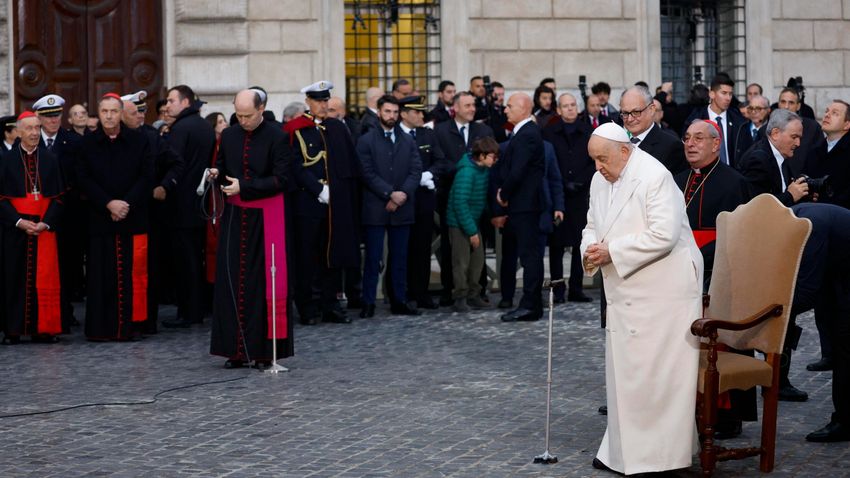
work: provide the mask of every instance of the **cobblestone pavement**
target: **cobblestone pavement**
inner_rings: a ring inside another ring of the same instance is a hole
[[[382,306],[375,319],[357,320],[352,324],[296,327],[296,356],[283,361],[292,371],[278,375],[222,368],[223,360],[208,355],[208,326],[166,331],[133,343],[88,343],[78,330],[56,345],[28,344],[0,347],[0,414],[42,410],[90,402],[149,400],[160,390],[195,383],[242,377],[246,379],[169,392],[150,405],[87,407],[52,414],[0,419],[0,474],[4,477],[142,476],[431,477],[567,477],[612,476],[589,466],[605,429],[605,418],[595,411],[604,403],[603,334],[598,325],[598,305],[590,304],[556,306],[551,450],[561,461],[548,467],[531,462],[544,449],[546,322],[502,324],[495,309],[463,315],[432,311],[420,317],[390,317]],[[805,443],[805,434],[827,423],[831,410],[831,374],[805,372],[805,364],[816,358],[819,349],[811,315],[799,321],[806,329],[792,372],[792,381],[812,396],[808,403],[781,403],[775,477],[848,476],[849,445]],[[759,476],[757,459],[721,463],[716,477]],[[758,424],[745,424],[743,439],[758,440]],[[695,478],[700,470],[695,464],[676,475]],[[175,313],[172,307],[163,311],[166,318]]]

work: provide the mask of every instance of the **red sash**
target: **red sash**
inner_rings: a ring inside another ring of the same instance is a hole
[[[36,291],[38,311],[37,333],[42,334],[57,335],[61,333],[60,282],[56,236],[55,232],[47,230],[40,233],[37,238],[36,279]],[[43,217],[51,202],[50,198],[41,197],[36,200],[34,194],[28,193],[26,197],[20,198],[9,198],[10,203],[19,214]]]
[[[132,322],[143,322],[147,320],[148,310],[147,304],[148,284],[148,234],[139,234],[133,236],[133,256],[132,279],[133,305],[132,303]]]
[[[693,230],[695,241],[698,247],[701,248],[705,245],[715,241],[717,234],[716,230]]]
[[[275,318],[274,322],[276,327],[277,336],[273,337],[272,328],[273,320],[267,320],[268,327],[267,338],[287,339],[287,277],[285,243],[284,206],[283,194],[281,193],[272,197],[249,201],[244,201],[237,196],[231,196],[226,199],[232,205],[244,208],[263,209],[264,245],[267,312],[268,319]],[[275,281],[275,298],[276,318],[273,313],[271,269],[272,265],[276,268]],[[275,256],[273,265],[271,258],[271,245],[275,244]]]

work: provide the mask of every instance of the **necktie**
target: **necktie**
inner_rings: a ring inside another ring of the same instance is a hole
[[[466,130],[466,126],[462,126],[460,129],[460,133],[464,140],[464,144],[467,145],[467,141],[465,132]]]
[[[393,142],[392,135],[392,131],[385,131],[385,138],[391,142],[391,143]]]
[[[600,112],[602,115],[607,117],[608,116],[607,107],[607,106],[603,108]]]
[[[48,138],[47,141],[47,148],[51,151],[54,143],[54,139],[52,138]]]
[[[752,125],[751,130],[751,132],[753,140],[755,140],[757,139],[758,129],[754,126],[756,125]]]
[[[723,163],[727,165],[729,164],[726,148],[726,143],[725,138],[723,134],[721,134],[721,139],[720,158]],[[721,116],[716,116],[715,121],[722,131],[724,130],[723,120]]]
[[[700,172],[693,171],[693,174],[690,186],[687,191],[686,196],[685,194],[686,205],[690,202],[694,195],[697,191],[702,183],[705,176]]]
[[[593,117],[592,120],[592,126],[594,129],[598,127],[598,122],[597,118]]]
[[[454,119],[455,117],[455,111],[452,106],[451,108],[448,109],[449,115],[451,119]]]
[[[411,129],[410,131],[410,135],[412,136],[415,141],[416,138],[416,131],[415,129]]]
[[[638,137],[634,136],[630,138],[631,143],[635,144],[635,145],[639,144],[641,140]]]

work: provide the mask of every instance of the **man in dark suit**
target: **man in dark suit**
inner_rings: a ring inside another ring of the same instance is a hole
[[[195,190],[206,168],[209,167],[216,141],[214,129],[199,113],[202,104],[191,88],[185,85],[178,85],[169,90],[167,98],[168,111],[173,120],[167,140],[172,150],[182,158],[184,168],[181,177],[177,178],[176,188],[165,199],[171,210],[172,259],[175,263],[178,316],[175,320],[162,322],[164,327],[188,327],[196,323],[202,323],[205,309],[203,298],[205,241],[205,221],[199,213],[200,203]],[[253,90],[258,92],[262,102],[262,90]],[[164,188],[159,193],[166,196]]]
[[[408,246],[408,288],[407,299],[415,301],[418,308],[433,309],[437,307],[428,294],[431,271],[431,246],[434,229],[434,214],[436,207],[436,186],[440,179],[448,170],[445,157],[432,130],[423,127],[425,106],[420,96],[412,96],[400,100],[401,112],[400,130],[414,138],[422,166],[421,177],[415,195],[415,220],[412,226]]]
[[[815,148],[823,139],[823,133],[821,127],[815,119],[805,117],[800,114],[801,107],[800,98],[796,89],[792,88],[784,88],[781,92],[779,97],[778,108],[787,110],[797,114],[802,122],[803,129],[799,147],[794,151],[794,155],[790,158],[792,170],[801,171],[804,167],[811,150]]]
[[[812,230],[802,254],[793,301],[792,317],[809,310],[816,305],[824,307],[831,315],[830,339],[834,350],[834,364],[832,396],[835,410],[826,426],[806,436],[806,440],[814,442],[829,442],[850,441],[850,323],[847,319],[850,314],[850,270],[846,266],[850,260],[850,250],[846,246],[850,241],[850,211],[833,205],[812,203],[805,203],[792,207],[798,217],[808,218],[812,223]]]
[[[811,152],[803,172],[814,179],[828,176],[829,187],[818,192],[818,202],[834,204],[850,210],[850,134],[850,106],[842,100],[834,100],[826,109],[822,122],[822,128],[826,136]],[[822,371],[831,370],[833,365],[833,354],[829,334],[831,317],[821,307],[815,306],[815,320],[820,338],[821,350],[821,359],[806,366],[808,371]]]
[[[764,131],[760,130],[765,124],[769,116],[770,111],[769,102],[766,98],[760,95],[756,95],[751,98],[747,107],[747,112],[749,120],[738,129],[734,142],[735,146],[735,157],[741,158],[746,151],[756,142],[764,136]]]
[[[610,119],[616,123],[618,119],[618,112],[609,101],[611,93],[611,88],[609,84],[605,82],[598,82],[591,87],[592,94],[598,97],[600,102],[600,113],[601,115]]]
[[[798,177],[801,171],[795,170],[790,160],[795,149],[799,146],[802,133],[802,123],[799,116],[787,110],[779,109],[772,113],[766,126],[767,136],[751,147],[739,161],[739,170],[750,182],[753,195],[769,193],[775,196],[785,205],[789,207],[808,196],[808,186],[804,179]]]
[[[654,123],[655,106],[653,102],[653,98],[649,90],[641,86],[633,86],[626,90],[620,99],[620,114],[623,120],[623,126],[631,134],[631,142],[658,160],[674,175],[688,168],[682,143],[676,136],[663,130]]]
[[[611,117],[601,115],[601,107],[599,97],[596,95],[589,95],[587,99],[584,111],[579,115],[581,120],[586,123],[594,129],[600,125],[612,121]]]
[[[453,118],[454,113],[451,109],[456,90],[455,84],[451,81],[447,80],[442,80],[438,87],[438,99],[437,103],[431,111],[427,115],[426,119],[436,125],[440,123],[448,121]]]
[[[694,109],[683,125],[685,129],[696,119],[709,119],[721,126],[724,140],[720,156],[721,161],[734,167],[738,167],[737,159],[735,155],[735,138],[738,130],[746,121],[735,108],[730,108],[733,96],[734,83],[727,75],[717,75],[712,80],[709,92],[710,104],[706,107],[699,107]],[[685,131],[681,131],[683,136]]]
[[[375,87],[369,87],[366,92],[366,109],[364,110],[360,119],[361,127],[361,136],[371,129],[380,129],[381,127],[377,112],[377,101],[383,94],[382,89]]]
[[[328,117],[337,119],[343,122],[346,126],[351,134],[352,138],[356,140],[360,135],[360,122],[347,114],[345,101],[341,98],[333,95],[328,101]]]
[[[518,308],[502,316],[501,320],[506,322],[538,320],[542,315],[543,248],[541,247],[540,214],[543,209],[541,194],[544,171],[544,147],[540,129],[532,119],[532,100],[526,93],[516,93],[509,98],[506,108],[508,119],[514,126],[512,137],[501,160],[501,186],[496,193],[496,199],[500,206],[507,209],[507,214],[517,230],[517,250],[523,270],[523,294]]]
[[[365,258],[363,276],[363,308],[359,317],[366,318],[374,316],[380,263],[383,257],[384,237],[386,233],[388,245],[388,264],[392,269],[393,297],[391,310],[393,314],[408,315],[419,315],[418,310],[408,305],[406,295],[407,257],[410,229],[415,220],[415,194],[421,179],[422,166],[414,139],[396,126],[399,110],[398,100],[388,94],[377,101],[381,130],[371,130],[360,138],[357,145],[357,151],[361,166],[364,186],[363,190],[362,219],[365,235]]]
[[[585,122],[578,120],[576,98],[567,92],[558,97],[557,109],[560,119],[542,130],[544,139],[552,144],[554,148],[563,182],[565,201],[564,221],[556,227],[549,240],[550,271],[552,279],[563,278],[563,257],[566,246],[572,249],[571,255],[569,287],[566,299],[572,302],[587,302],[592,300],[584,294],[582,288],[583,273],[580,250],[581,232],[586,224],[589,205],[589,195],[590,181],[595,171],[595,166],[587,151],[587,145],[593,128]],[[565,287],[561,285],[555,289],[556,301],[563,301]]]
[[[88,240],[87,219],[88,212],[80,197],[76,181],[75,166],[79,143],[81,137],[61,127],[61,118],[65,102],[63,98],[54,94],[48,94],[35,102],[32,107],[41,121],[41,144],[57,157],[65,177],[66,185],[71,189],[64,197],[65,208],[57,228],[57,241],[60,275],[62,327],[64,333],[70,332],[70,325],[78,325],[71,302],[72,298],[80,300],[85,293],[84,256]]]
[[[455,113],[454,120],[441,123],[436,126],[434,131],[438,145],[445,156],[448,172],[439,181],[437,185],[437,211],[440,216],[440,255],[441,281],[443,288],[440,301],[441,305],[446,306],[452,305],[453,301],[451,295],[453,288],[453,284],[451,260],[451,250],[446,219],[446,210],[449,194],[453,181],[455,167],[460,159],[468,152],[475,140],[486,136],[493,137],[493,130],[488,126],[478,122],[474,122],[475,112],[475,98],[470,92],[460,92],[454,97],[453,106]]]

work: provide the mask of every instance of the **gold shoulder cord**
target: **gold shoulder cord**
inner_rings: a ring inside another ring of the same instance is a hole
[[[316,155],[311,157],[308,153],[307,147],[303,138],[301,134],[300,130],[296,130],[295,134],[299,142],[300,147],[304,160],[302,166],[306,168],[311,166],[326,158],[325,157],[326,153],[325,149],[321,151]]]

